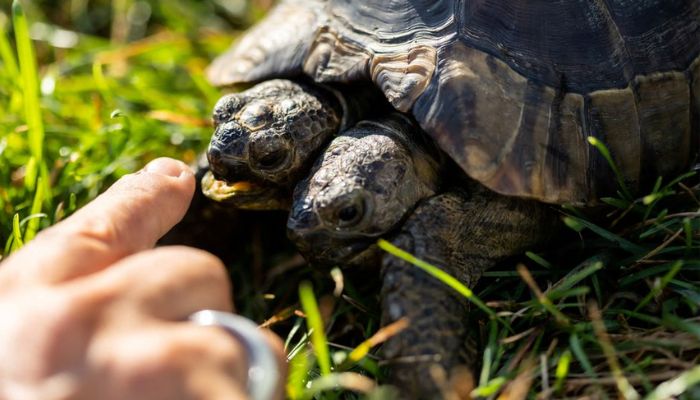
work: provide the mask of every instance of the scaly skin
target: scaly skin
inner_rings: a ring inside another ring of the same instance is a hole
[[[484,270],[543,241],[554,227],[552,221],[556,221],[549,206],[537,202],[499,195],[475,184],[469,188],[458,188],[423,201],[396,233],[389,238],[393,244],[442,269],[469,287],[473,287]],[[465,324],[469,308],[465,298],[441,282],[416,267],[390,255],[382,255],[382,324],[386,325],[404,317],[411,321],[409,327],[387,341],[382,350],[390,365],[390,380],[402,390],[405,398],[442,398],[441,389],[434,381],[430,372],[433,366],[440,366],[448,375],[458,366],[474,367],[477,361],[475,349],[469,345],[469,327]]]
[[[284,207],[292,187],[302,176],[321,147],[339,129],[342,119],[342,107],[338,100],[329,92],[318,87],[286,80],[272,80],[260,84],[244,92],[226,95],[220,99],[214,109],[213,118],[216,129],[211,141],[207,155],[214,180],[211,176],[206,177],[203,186],[207,195],[217,201],[224,201],[240,208],[266,209]],[[216,184],[215,179],[231,184]],[[234,185],[245,180],[245,185]]]
[[[236,208],[265,210],[276,209],[288,209],[294,185],[305,176],[320,151],[337,132],[365,117],[387,110],[388,105],[375,87],[365,84],[358,84],[351,86],[335,85],[335,87],[278,79],[261,83],[244,92],[226,95],[220,99],[214,109],[213,118],[215,129],[207,154],[212,173],[204,177],[202,184],[205,194],[213,200],[231,205]]]

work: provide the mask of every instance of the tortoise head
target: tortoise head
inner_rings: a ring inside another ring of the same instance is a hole
[[[291,196],[291,189],[308,169],[319,149],[339,129],[342,113],[341,108],[334,96],[318,88],[286,80],[272,80],[260,84],[244,92],[226,95],[219,100],[214,109],[213,118],[216,128],[208,149],[207,156],[212,174],[203,180],[203,189],[208,196],[216,200],[231,203],[241,208],[284,208]]]
[[[420,200],[434,194],[437,189],[439,163],[431,152],[418,144],[415,138],[422,134],[406,117],[397,115],[380,121],[364,122],[336,137],[313,167],[311,175],[297,186],[294,192],[292,208],[287,225],[288,235],[305,257],[311,261],[326,264],[340,263],[353,264],[361,262],[374,254],[374,244],[379,237],[396,227]]]

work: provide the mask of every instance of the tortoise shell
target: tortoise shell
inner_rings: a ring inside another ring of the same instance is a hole
[[[700,128],[700,0],[366,0],[362,2],[346,0],[285,1],[209,67],[209,79],[217,86],[304,74],[321,83],[372,80],[397,110],[412,113],[421,126],[468,175],[496,192],[554,203],[592,204],[602,195],[614,193],[619,187],[609,162],[587,140],[595,136],[607,146],[627,186],[634,190],[660,176],[672,175],[687,167],[697,151]]]

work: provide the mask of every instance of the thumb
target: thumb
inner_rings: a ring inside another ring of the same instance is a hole
[[[126,256],[154,246],[155,242],[183,217],[192,198],[195,186],[194,175],[190,168],[182,162],[166,158],[160,158],[150,162],[142,171],[124,176],[104,193],[70,217],[58,224],[40,233],[34,240],[6,261],[6,272],[19,268],[23,278],[49,283],[55,283],[98,271]]]

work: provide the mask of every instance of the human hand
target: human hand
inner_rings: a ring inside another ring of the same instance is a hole
[[[221,261],[208,253],[185,247],[153,247],[158,238],[180,220],[186,211],[195,187],[193,174],[185,164],[165,158],[155,160],[140,172],[123,177],[102,195],[64,221],[42,232],[29,244],[0,264],[0,399],[241,399],[246,398],[247,360],[243,346],[221,328],[197,326],[185,321],[190,314],[202,309],[231,311],[230,287]],[[274,335],[261,331],[278,356],[280,368],[284,367],[281,343]],[[283,394],[281,381],[277,390],[278,398]]]

